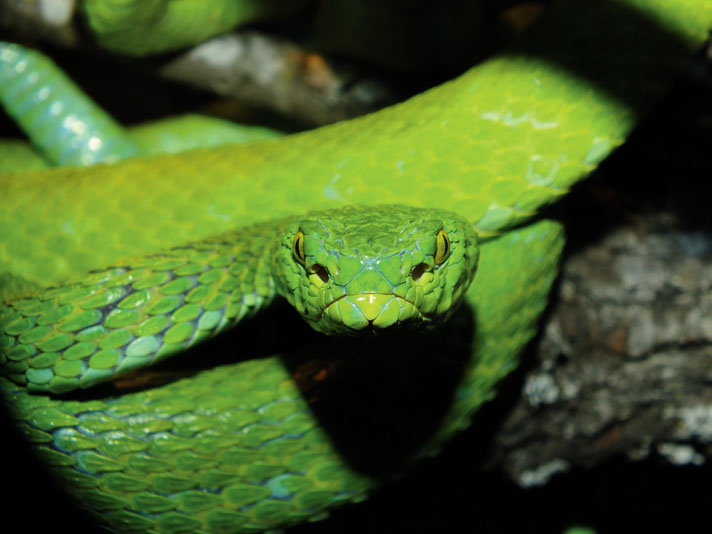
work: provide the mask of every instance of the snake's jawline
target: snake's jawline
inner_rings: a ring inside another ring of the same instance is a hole
[[[347,297],[351,300],[361,297],[367,298],[371,295],[377,295],[395,298],[406,303],[418,314],[414,317],[412,316],[408,319],[408,323],[415,320],[426,321],[430,321],[430,318],[424,315],[415,303],[408,299],[399,295],[392,293],[363,293],[347,294],[349,293],[339,296],[327,304],[323,309],[319,318],[319,319],[323,319],[328,309]],[[369,320],[369,326],[374,326],[374,330],[386,330],[389,328],[393,328],[403,324],[401,321],[384,328],[380,328],[372,324],[373,320]]]

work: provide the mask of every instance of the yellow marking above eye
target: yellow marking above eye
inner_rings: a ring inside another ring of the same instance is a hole
[[[304,247],[304,234],[300,229],[295,235],[293,241],[292,250],[296,260],[303,265],[305,264],[306,258]]]
[[[436,249],[434,257],[434,261],[436,265],[443,263],[447,258],[449,254],[450,250],[450,242],[447,233],[441,229],[436,236]]]

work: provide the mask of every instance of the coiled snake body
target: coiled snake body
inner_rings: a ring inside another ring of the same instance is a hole
[[[518,353],[532,336],[554,277],[563,237],[559,224],[546,220],[530,221],[541,207],[557,199],[616,147],[704,38],[712,22],[712,7],[701,1],[561,2],[520,46],[477,67],[452,82],[377,114],[282,139],[125,161],[86,169],[70,167],[0,175],[3,209],[0,218],[0,271],[6,303],[0,312],[2,389],[17,420],[40,457],[75,494],[121,531],[254,531],[314,518],[336,504],[360,499],[378,480],[347,461],[336,438],[325,431],[315,413],[333,398],[298,383],[304,372],[289,355],[255,358],[238,343],[226,349],[236,362],[193,371],[166,384],[121,394],[121,389],[100,389],[106,380],[174,355],[251,316],[281,294],[318,330],[327,333],[391,330],[411,321],[438,324],[453,315],[460,300],[465,304],[445,333],[465,333],[452,341],[424,341],[419,350],[397,335],[384,341],[391,351],[428,355],[432,369],[457,367],[449,395],[403,463],[434,452],[447,437],[467,426],[474,411],[494,394],[494,385],[515,366]],[[209,343],[190,349],[194,359],[218,349]],[[348,353],[348,338],[329,350]],[[319,368],[308,380],[317,384],[325,369]],[[7,60],[13,49],[6,45],[0,52]]]

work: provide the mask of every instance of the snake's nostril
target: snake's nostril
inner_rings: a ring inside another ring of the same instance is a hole
[[[411,278],[415,281],[419,280],[426,270],[427,270],[428,266],[426,263],[420,263],[414,267],[411,273]]]
[[[318,275],[322,282],[327,283],[329,280],[329,273],[327,269],[323,266],[319,264],[314,264],[311,269],[313,273]]]

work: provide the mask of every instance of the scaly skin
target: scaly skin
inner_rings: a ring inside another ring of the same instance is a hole
[[[285,16],[304,7],[308,0],[214,0],[208,2],[201,0],[86,0],[81,4],[89,26],[94,30],[98,40],[105,48],[121,53],[139,56],[179,49],[204,40],[213,35],[227,31],[238,25],[277,16]]]
[[[378,480],[352,469],[348,460],[334,450],[331,435],[321,429],[311,411],[334,403],[351,405],[355,400],[340,398],[337,391],[314,402],[309,391],[294,384],[291,362],[298,359],[288,353],[285,359],[274,357],[221,366],[163,386],[118,396],[120,389],[90,400],[65,400],[32,394],[0,377],[0,383],[27,438],[37,445],[38,453],[77,498],[103,514],[109,522],[125,531],[164,532],[227,528],[234,532],[271,528],[322,514],[325,509],[344,502],[360,500]],[[544,306],[564,237],[558,224],[544,220],[526,229],[513,231],[484,245],[477,283],[466,296],[474,315],[460,319],[463,332],[477,331],[475,340],[465,339],[457,349],[476,356],[457,379],[447,414],[419,414],[416,425],[428,427],[435,416],[436,429],[420,446],[418,455],[431,454],[454,432],[466,427],[473,410],[494,395],[493,386],[516,365],[516,356],[535,331],[536,321]],[[429,376],[448,371],[457,357],[446,342],[441,351],[428,355]],[[403,414],[386,405],[377,408],[396,429]],[[408,366],[419,360],[416,347],[409,347]],[[514,260],[521,268],[503,273],[502,266]],[[442,401],[439,395],[426,394],[419,385],[417,396]],[[364,365],[372,369],[378,360],[361,356]],[[231,347],[226,351],[238,360],[246,355]],[[331,360],[314,371],[329,372]],[[382,436],[387,443],[398,436]],[[438,389],[437,379],[429,387]],[[366,410],[374,410],[364,401]]]
[[[281,137],[283,133],[270,128],[233,123],[218,118],[194,114],[188,114],[180,116],[164,119],[131,127],[126,130],[126,134],[137,147],[142,156],[182,152],[190,149],[212,147],[228,144],[238,144]],[[0,144],[0,173],[40,170],[55,167],[49,160],[51,156],[46,157],[38,150],[24,141],[16,140],[3,140]]]
[[[474,69],[458,80],[382,113],[282,140],[122,163],[85,170],[67,169],[0,176],[0,190],[7,207],[0,221],[2,270],[26,275],[30,280],[48,282],[112,263],[125,254],[142,254],[272,216],[357,202],[371,204],[387,201],[450,209],[471,220],[482,239],[477,279],[466,295],[468,314],[456,318],[456,328],[475,334],[457,345],[467,356],[444,415],[411,458],[435,451],[451,433],[466,426],[473,412],[494,394],[495,383],[515,366],[518,353],[533,334],[551,284],[563,239],[559,225],[545,220],[516,230],[509,229],[561,195],[615,147],[703,38],[712,21],[712,6],[691,0],[686,2],[573,3],[553,14],[548,24],[522,44],[531,56],[504,55]],[[301,376],[289,355],[225,365],[146,391],[81,400],[33,395],[3,379],[2,386],[29,438],[75,494],[127,530],[164,531],[268,528],[305,519],[341,502],[359,499],[375,481],[352,470],[310,412],[337,398],[310,395],[312,389],[291,380]],[[588,65],[598,85],[596,89],[542,59],[541,54],[569,67]],[[457,348],[447,347],[430,355],[434,365],[452,365]],[[610,9],[611,5],[643,5],[651,19],[629,18],[625,9]],[[650,19],[676,33],[672,41],[651,32]],[[42,235],[45,247],[26,247],[26,237]],[[608,41],[600,40],[600,29],[605,27]]]
[[[197,115],[187,115],[138,126],[125,131],[104,111],[94,103],[59,69],[47,58],[35,51],[10,43],[0,41],[0,101],[9,115],[15,119],[35,145],[35,149],[16,143],[4,143],[0,147],[0,172],[35,170],[52,166],[87,166],[99,163],[110,163],[133,156],[182,152],[190,149],[279,137],[278,132],[267,128],[242,126],[215,118]]]
[[[97,105],[83,97],[82,92],[67,76],[53,68],[53,64],[41,54],[12,44],[0,42],[0,101],[9,115],[28,133],[32,142],[47,158],[51,163],[61,165],[90,165],[101,162],[113,162],[140,154],[138,147],[113,119]],[[36,73],[51,71],[55,74],[49,79]]]
[[[567,2],[552,13],[521,46],[527,53],[509,53],[492,59],[451,82],[384,111],[281,140],[244,147],[225,147],[201,153],[129,160],[108,168],[54,170],[22,177],[0,176],[0,192],[8,206],[0,215],[0,272],[10,270],[49,284],[71,274],[105,266],[123,256],[148,253],[171,245],[212,235],[250,222],[347,204],[397,203],[426,207],[445,207],[470,219],[481,236],[499,232],[531,217],[536,210],[560,197],[619,144],[641,114],[676,75],[706,35],[710,9],[705,3],[657,0],[625,2],[638,9],[612,9],[620,3]],[[41,234],[48,251],[21,245]],[[63,255],[63,262],[43,261],[46,253]],[[582,73],[595,77],[597,88],[576,76]],[[120,237],[115,230],[118,220],[124,221]],[[606,27],[607,40],[600,39],[600,27]],[[45,198],[50,183],[53,200]],[[660,28],[675,32],[672,38]],[[169,176],[171,180],[146,179]],[[578,69],[573,75],[563,68]]]
[[[414,326],[432,328],[446,321],[458,307],[475,274],[479,256],[478,240],[468,221],[451,212],[394,205],[381,205],[374,207],[351,206],[328,212],[316,212],[296,219],[280,231],[280,245],[270,254],[273,258],[271,268],[275,288],[315,330],[327,334],[355,334],[364,335],[392,328],[397,324],[401,327]]]
[[[144,257],[126,259],[119,265],[95,272],[76,283],[64,284],[0,307],[0,322],[3,326],[1,361],[4,374],[30,391],[59,394],[94,385],[178,353],[254,314],[278,294],[288,300],[314,329],[323,333],[374,333],[394,326],[430,328],[444,322],[456,311],[475,274],[479,254],[477,238],[466,220],[448,211],[389,205],[374,207],[349,207],[250,226]]]

